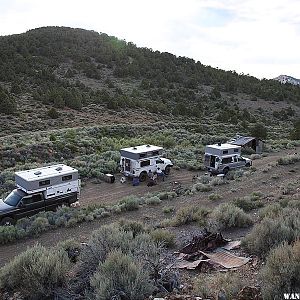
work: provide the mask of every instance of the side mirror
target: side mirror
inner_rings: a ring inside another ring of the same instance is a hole
[[[22,200],[21,200],[18,205],[18,207],[25,207],[26,206]]]

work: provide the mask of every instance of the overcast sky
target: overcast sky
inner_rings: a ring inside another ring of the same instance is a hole
[[[248,74],[261,78],[273,78],[281,74],[290,75],[300,79],[300,0],[150,0],[80,0],[0,0],[0,35],[6,35],[24,32],[31,29],[43,26],[65,26],[88,29],[109,34],[137,45],[192,58],[204,64],[227,70],[234,70],[240,73]]]

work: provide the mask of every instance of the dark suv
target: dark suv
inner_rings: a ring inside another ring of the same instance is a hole
[[[39,212],[49,210],[55,210],[58,206],[65,205],[70,205],[78,200],[78,193],[73,193],[62,195],[61,196],[47,199],[45,199],[43,193],[27,194],[23,190],[19,189],[14,189],[4,200],[0,199],[0,225],[14,225],[18,219],[25,217],[31,216]]]

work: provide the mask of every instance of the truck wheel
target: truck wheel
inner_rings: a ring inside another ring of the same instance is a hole
[[[164,171],[165,175],[169,175],[171,171],[171,167],[170,166],[166,166]]]
[[[146,181],[147,177],[147,173],[146,172],[142,172],[139,177],[139,181],[142,182]]]
[[[13,225],[15,224],[15,220],[14,219],[9,217],[6,217],[2,219],[0,223],[1,226],[8,226]]]
[[[223,174],[225,175],[229,172],[229,168],[227,166],[225,169],[224,167]]]
[[[250,167],[250,163],[248,163],[244,166],[249,167]]]

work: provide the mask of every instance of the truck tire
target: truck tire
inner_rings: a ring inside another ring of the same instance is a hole
[[[250,167],[250,163],[246,163],[245,167],[246,165],[246,167]]]
[[[14,219],[9,217],[7,217],[3,218],[0,222],[0,225],[3,226],[8,226],[13,225],[15,224],[15,220]]]
[[[171,171],[171,167],[169,165],[167,166],[166,166],[164,171],[165,175],[169,175]]]
[[[147,173],[146,172],[142,172],[139,177],[139,181],[142,182],[146,181],[147,177]]]
[[[225,175],[229,172],[229,168],[227,167],[223,169],[223,174]]]

